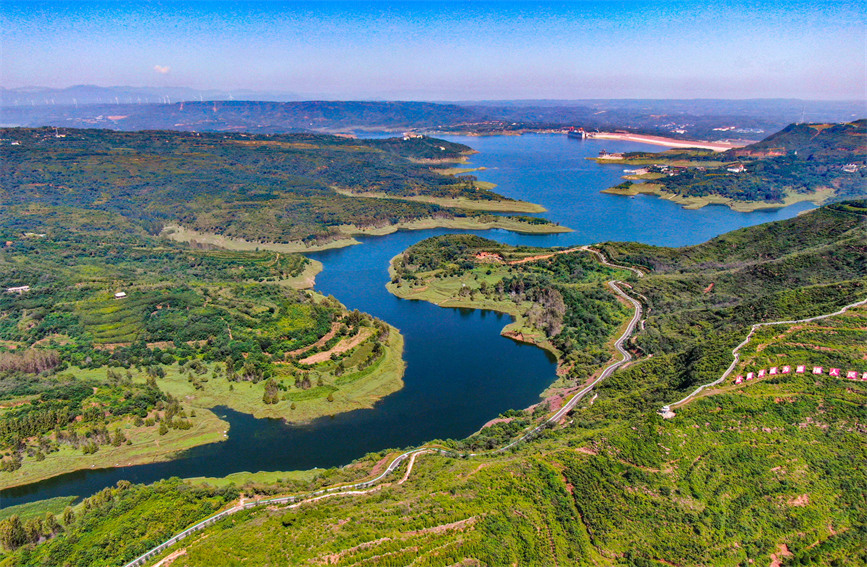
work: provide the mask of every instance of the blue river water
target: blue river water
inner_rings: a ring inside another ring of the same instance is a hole
[[[427,303],[397,299],[385,290],[389,259],[424,238],[457,231],[439,230],[401,231],[384,237],[360,237],[361,245],[310,254],[324,264],[324,271],[316,277],[316,290],[333,295],[348,307],[370,313],[396,326],[405,337],[406,387],[380,401],[373,409],[356,411],[293,425],[274,419],[258,419],[220,406],[214,411],[231,425],[226,441],[193,448],[172,461],[113,469],[76,471],[33,484],[0,491],[0,508],[56,496],[86,496],[122,480],[149,483],[166,477],[223,476],[239,471],[288,470],[341,466],[369,452],[420,444],[433,439],[465,437],[505,410],[530,406],[555,378],[556,362],[545,351],[499,336],[510,317],[489,311],[440,308]],[[600,190],[620,182],[623,166],[600,165],[586,159],[605,149],[612,152],[663,149],[629,142],[572,140],[560,135],[528,135],[481,137],[447,137],[477,149],[466,167],[486,167],[474,175],[498,185],[496,191],[509,197],[543,204],[549,211],[542,215],[575,231],[556,235],[522,235],[501,230],[486,231],[481,235],[507,243],[543,246],[566,246],[613,240],[634,240],[658,245],[679,246],[694,244],[737,228],[791,217],[813,205],[803,204],[770,211],[738,213],[717,205],[691,212],[661,198],[643,196],[633,198],[601,194]]]

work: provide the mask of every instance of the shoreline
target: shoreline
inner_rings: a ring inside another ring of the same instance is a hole
[[[512,200],[495,200],[487,201],[458,198],[423,196],[393,196],[382,193],[373,192],[355,193],[342,190],[336,190],[340,194],[348,196],[410,201],[434,204],[442,206],[474,211],[506,212],[523,213],[543,213],[549,211],[545,207],[528,201]],[[494,189],[495,184],[487,184],[481,188],[488,190]],[[487,182],[477,182],[478,186]]]
[[[500,336],[519,343],[534,346],[551,354],[556,360],[555,380],[539,393],[539,401],[530,405],[527,409],[546,403],[568,392],[583,388],[582,384],[568,385],[562,382],[563,377],[571,367],[563,357],[564,353],[555,347],[541,330],[524,326],[525,319],[520,306],[510,301],[473,300],[468,298],[449,297],[437,302],[428,285],[415,289],[399,287],[390,281],[386,284],[386,288],[393,296],[406,300],[420,300],[444,308],[465,308],[481,310],[488,310],[512,316],[512,321],[504,326],[499,332]],[[606,344],[611,344],[612,356],[616,356],[617,349],[612,346],[622,330],[628,323],[628,318],[618,329],[616,333]],[[393,278],[396,273],[394,267],[395,261],[403,255],[402,251],[389,260],[389,277]],[[552,254],[585,251],[596,257],[591,249],[578,248],[556,252]]]
[[[314,289],[316,276],[324,269],[324,265],[320,261],[307,258],[308,264],[298,276],[291,277],[277,281],[276,283],[293,289]]]
[[[602,193],[627,197],[633,197],[639,195],[646,195],[655,196],[676,203],[688,210],[697,210],[709,205],[724,205],[736,212],[748,213],[760,210],[784,208],[802,202],[811,202],[817,206],[819,206],[834,194],[832,190],[821,190],[806,194],[793,194],[787,195],[782,203],[775,203],[751,201],[737,201],[730,198],[714,195],[699,197],[684,197],[664,190],[661,185],[650,183],[636,183],[626,189],[613,187],[600,191]]]
[[[350,237],[336,239],[322,244],[307,245],[300,241],[296,241],[284,243],[270,242],[252,242],[242,238],[229,237],[213,233],[204,232],[174,224],[166,225],[160,235],[176,242],[206,244],[233,251],[245,251],[268,250],[286,253],[301,253],[314,252],[360,244],[360,242]]]
[[[323,405],[322,399],[295,401],[296,409],[289,409],[294,402],[290,399],[283,399],[278,404],[253,408],[245,407],[243,390],[256,387],[250,382],[231,383],[237,387],[232,395],[217,399],[198,394],[204,403],[197,405],[192,404],[190,398],[197,397],[196,390],[186,385],[186,381],[174,376],[169,388],[172,394],[182,397],[197,414],[191,430],[170,430],[166,437],[156,436],[154,430],[134,441],[132,445],[116,447],[102,446],[92,455],[83,455],[78,449],[62,448],[62,454],[52,454],[42,461],[27,460],[20,470],[0,476],[0,491],[38,483],[65,474],[83,470],[116,469],[177,460],[178,454],[195,447],[221,442],[227,440],[230,426],[213,412],[214,407],[221,405],[259,419],[282,419],[286,424],[303,425],[316,419],[363,409],[371,409],[382,399],[401,390],[405,385],[403,379],[407,362],[403,359],[404,339],[397,328],[389,325],[390,333],[383,360],[374,372],[339,387],[334,393],[334,401]],[[49,470],[40,470],[49,462],[53,467]]]
[[[400,230],[425,230],[441,228],[464,230],[489,230],[497,228],[524,234],[551,234],[573,232],[572,229],[551,223],[545,224],[535,224],[527,223],[505,217],[495,217],[489,221],[484,221],[472,218],[460,217],[437,219],[427,218],[374,228],[358,228],[352,225],[342,225],[338,229],[348,235],[371,236],[382,236],[394,233]]]
[[[380,227],[360,228],[353,225],[339,225],[337,229],[344,237],[334,239],[322,244],[307,245],[299,241],[284,243],[266,242],[262,243],[189,229],[178,225],[167,225],[159,235],[177,242],[206,244],[229,250],[242,251],[268,250],[286,253],[297,253],[302,254],[346,247],[362,243],[352,236],[381,236],[391,234],[400,230],[423,230],[439,228],[450,228],[466,230],[488,230],[496,228],[527,234],[551,234],[573,232],[572,229],[551,223],[541,224],[526,223],[506,217],[497,217],[490,221],[483,221],[468,217],[434,218],[427,217],[416,220],[401,222]]]
[[[39,483],[66,474],[75,472],[102,469],[120,469],[134,466],[173,461],[176,455],[195,447],[225,441],[229,424],[218,417],[208,408],[197,408],[199,414],[192,429],[186,431],[170,430],[165,437],[155,437],[153,430],[129,446],[121,445],[120,447],[100,446],[99,451],[91,455],[83,455],[81,451],[70,447],[65,447],[47,457],[42,461],[25,460],[20,469],[0,476],[0,491]],[[31,470],[35,467],[42,468],[46,462],[52,466],[52,470]],[[125,429],[125,435],[130,431]]]

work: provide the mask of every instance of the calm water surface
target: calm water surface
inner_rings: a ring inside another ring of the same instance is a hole
[[[175,461],[115,469],[78,471],[33,484],[0,492],[0,507],[63,495],[86,496],[122,479],[147,483],[172,476],[224,476],[238,471],[291,470],[343,465],[369,452],[418,444],[437,438],[461,438],[479,429],[487,421],[508,409],[526,407],[538,401],[540,393],[555,379],[555,362],[545,351],[498,336],[510,317],[487,311],[441,308],[423,302],[400,300],[386,292],[388,260],[424,237],[456,232],[443,229],[397,233],[383,237],[360,238],[362,245],[310,255],[324,263],[325,269],[317,278],[316,289],[335,296],[349,308],[368,312],[398,327],[405,338],[405,387],[368,410],[361,410],[321,419],[302,425],[288,425],[280,420],[258,419],[223,407],[214,410],[231,425],[227,441],[194,448]],[[658,245],[677,246],[695,244],[732,229],[791,217],[812,205],[802,204],[771,212],[737,213],[719,205],[691,212],[662,199],[644,196],[633,198],[600,194],[600,190],[620,182],[623,166],[601,166],[585,159],[604,149],[611,151],[659,150],[663,148],[623,142],[570,140],[558,134],[485,137],[447,137],[479,150],[467,166],[488,168],[475,174],[482,180],[495,182],[499,194],[543,204],[549,211],[543,215],[576,231],[557,235],[521,235],[500,230],[486,231],[483,235],[506,243],[545,246],[566,246],[612,240],[635,240]]]

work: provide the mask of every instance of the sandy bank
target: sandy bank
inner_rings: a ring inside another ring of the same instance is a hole
[[[540,213],[548,211],[543,206],[533,203],[517,200],[478,200],[463,198],[451,198],[427,196],[412,196],[390,195],[384,193],[372,192],[355,193],[342,190],[336,192],[349,196],[410,201],[428,203],[448,207],[477,211],[531,213]],[[496,185],[483,182],[476,182],[479,187],[491,191]]]
[[[619,133],[600,132],[590,134],[590,139],[598,139],[619,140],[643,143],[655,145],[665,146],[673,148],[693,148],[706,149],[719,152],[725,151],[734,148],[746,146],[746,143],[721,142],[697,141],[693,141],[639,134]]]
[[[463,230],[487,230],[497,228],[525,234],[547,234],[572,232],[572,229],[551,223],[545,224],[533,224],[507,217],[495,217],[485,220],[463,217],[441,218],[428,217],[410,221],[376,227],[360,227],[353,225],[341,225],[335,228],[345,236],[322,243],[309,245],[300,241],[283,243],[267,242],[253,242],[240,238],[233,238],[186,228],[178,225],[165,226],[161,236],[180,242],[206,244],[229,250],[244,251],[269,250],[286,253],[306,253],[338,248],[360,244],[353,236],[358,235],[371,235],[378,236],[391,234],[400,230],[421,230],[439,228],[451,228]],[[313,274],[306,272],[303,278],[312,285]]]
[[[252,242],[242,238],[234,238],[207,232],[202,232],[176,225],[167,225],[160,235],[179,242],[206,244],[229,250],[242,251],[268,250],[286,253],[299,253],[312,252],[336,248],[340,248],[360,243],[358,241],[350,237],[333,240],[320,244],[309,245],[300,241],[296,241],[284,243],[266,242]]]

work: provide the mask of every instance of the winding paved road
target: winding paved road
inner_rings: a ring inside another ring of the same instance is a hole
[[[544,429],[559,422],[596,385],[632,359],[631,355],[623,346],[634,331],[642,316],[642,307],[640,303],[625,293],[618,285],[626,285],[613,279],[607,283],[613,292],[633,305],[635,311],[625,330],[615,342],[614,347],[621,356],[621,360],[609,364],[596,379],[575,394],[556,412],[530,431],[502,447],[488,452],[462,454],[436,447],[423,446],[398,455],[381,474],[372,479],[357,483],[326,488],[305,494],[244,502],[216,514],[184,530],[129,562],[123,567],[139,567],[150,561],[170,547],[191,535],[233,514],[255,507],[282,504],[290,504],[294,506],[332,496],[341,495],[359,495],[367,493],[402,464],[404,460],[410,459],[407,471],[399,483],[403,483],[409,477],[415,458],[425,453],[437,453],[450,456],[473,457],[504,452],[522,442],[532,438]],[[640,277],[644,275],[640,270],[627,266],[621,266],[609,263],[602,253],[586,246],[565,252],[581,250],[594,253],[602,264],[613,268],[630,270]]]
[[[540,431],[550,425],[558,423],[568,413],[573,409],[575,405],[601,381],[610,376],[613,372],[632,359],[632,355],[623,347],[624,342],[628,339],[641,319],[642,311],[641,304],[629,296],[616,285],[623,282],[609,281],[608,285],[614,292],[631,303],[635,309],[633,316],[624,332],[614,343],[614,347],[623,358],[619,361],[614,362],[607,366],[599,376],[584,388],[572,396],[559,410],[538,426],[521,437],[498,449],[491,452],[494,453],[502,452],[536,435]],[[482,454],[471,453],[467,456],[477,456]]]

